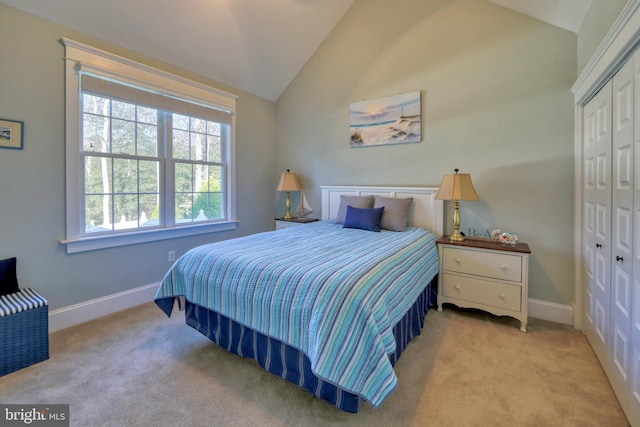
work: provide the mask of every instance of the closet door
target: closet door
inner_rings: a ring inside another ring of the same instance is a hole
[[[612,200],[611,167],[612,163],[611,156],[612,151],[611,108],[612,83],[608,82],[589,102],[584,108],[584,172],[583,176],[584,224],[583,240],[584,272],[583,283],[587,284],[584,290],[584,330],[594,350],[600,359],[611,360],[607,348],[610,312],[611,247],[611,206]]]
[[[633,60],[634,64],[635,84],[634,96],[636,108],[634,114],[635,129],[634,142],[635,171],[634,206],[634,242],[633,271],[632,306],[631,340],[632,346],[631,366],[632,376],[630,381],[631,401],[636,413],[640,413],[640,51],[634,54]]]
[[[634,61],[628,61],[616,74],[612,80],[612,195],[612,212],[611,307],[610,353],[615,367],[612,382],[618,381],[625,389],[630,378],[631,356],[631,329],[633,269],[634,185]]]

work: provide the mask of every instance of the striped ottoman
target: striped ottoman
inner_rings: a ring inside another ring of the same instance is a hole
[[[18,292],[7,295],[0,296],[0,376],[13,372],[49,358],[48,315],[48,302],[32,288],[24,288]]]

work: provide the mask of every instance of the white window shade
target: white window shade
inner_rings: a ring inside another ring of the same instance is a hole
[[[82,92],[116,99],[166,111],[209,120],[221,123],[230,124],[232,119],[231,112],[190,102],[167,95],[123,84],[81,72],[81,88]]]

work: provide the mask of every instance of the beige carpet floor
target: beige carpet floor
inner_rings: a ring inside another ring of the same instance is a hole
[[[71,426],[460,426],[624,426],[628,424],[603,371],[582,333],[566,326],[530,318],[529,333],[520,333],[516,319],[495,317],[478,311],[459,310],[447,307],[443,312],[429,311],[423,333],[411,343],[396,365],[399,386],[391,397],[377,410],[366,404],[359,414],[345,413],[281,379],[265,372],[253,361],[229,354],[186,325],[181,312],[168,319],[153,303],[51,334],[51,359],[0,378],[0,403],[69,403]]]

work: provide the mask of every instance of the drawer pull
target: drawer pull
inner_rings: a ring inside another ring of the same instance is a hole
[[[459,258],[455,258],[455,262],[459,264],[461,261],[461,259]]]
[[[500,268],[503,270],[507,270],[508,267],[505,265],[500,265]]]
[[[499,296],[500,298],[504,300],[505,298],[505,294],[503,293],[502,292]]]
[[[617,256],[616,257],[616,261],[623,261],[623,257]]]
[[[456,285],[455,288],[456,290],[460,290],[460,286],[458,285]]]

